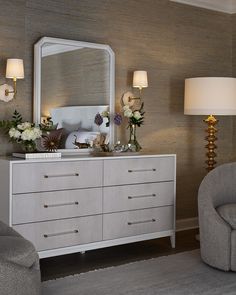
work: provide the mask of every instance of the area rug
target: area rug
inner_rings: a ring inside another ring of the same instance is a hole
[[[208,266],[203,263],[200,258],[199,250],[189,251],[178,254],[156,258],[98,270],[50,281],[43,282],[43,295],[138,295],[189,295],[193,294],[210,295],[236,294],[236,273],[219,271]]]

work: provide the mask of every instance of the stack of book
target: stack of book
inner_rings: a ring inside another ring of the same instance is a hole
[[[35,153],[13,153],[12,156],[14,157],[26,159],[39,159],[56,158],[61,158],[61,152],[37,152]]]

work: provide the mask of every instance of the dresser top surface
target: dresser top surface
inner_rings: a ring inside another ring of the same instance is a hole
[[[7,161],[13,163],[22,163],[49,162],[68,161],[95,160],[105,160],[126,159],[144,158],[163,157],[176,157],[176,154],[157,154],[137,153],[100,153],[102,154],[91,155],[93,154],[88,155],[64,156],[60,158],[56,158],[36,159],[24,159],[10,156],[0,157],[0,161]]]

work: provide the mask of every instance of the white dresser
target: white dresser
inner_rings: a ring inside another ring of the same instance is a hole
[[[34,244],[41,258],[111,246],[167,236],[171,238],[172,247],[175,247],[175,196],[176,174],[176,155],[134,155],[130,156],[92,157],[82,156],[48,160],[22,160],[14,158],[0,159],[0,169],[1,173],[0,182],[1,187],[0,204],[0,219],[11,226]]]

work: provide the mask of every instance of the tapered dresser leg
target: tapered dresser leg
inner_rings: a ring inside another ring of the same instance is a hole
[[[171,247],[174,248],[175,248],[176,244],[176,238],[174,233],[171,237],[170,235]]]

